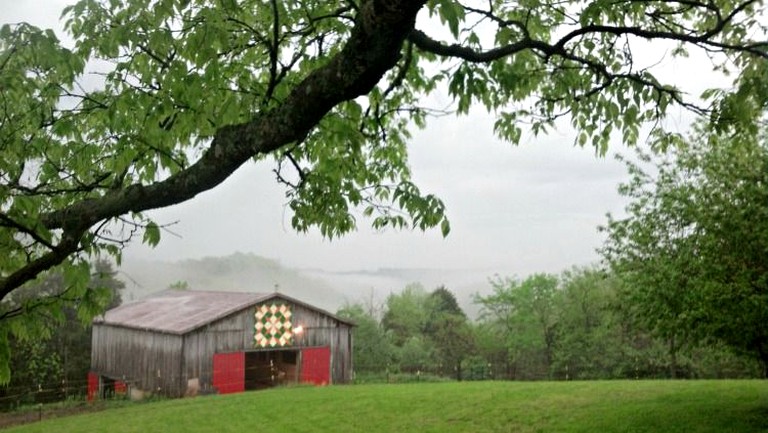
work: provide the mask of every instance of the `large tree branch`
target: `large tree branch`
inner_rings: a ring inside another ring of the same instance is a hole
[[[716,23],[710,28],[697,33],[692,30],[687,32],[678,32],[630,26],[615,26],[595,24],[584,25],[564,35],[552,44],[525,37],[511,44],[483,51],[479,51],[457,44],[447,45],[433,39],[420,30],[414,30],[409,36],[409,40],[422,50],[442,56],[459,58],[466,61],[476,63],[486,63],[501,59],[528,49],[538,50],[548,55],[563,55],[566,51],[566,45],[576,39],[591,34],[608,34],[616,36],[634,36],[646,39],[662,39],[698,45],[706,49],[715,49],[749,53],[764,58],[768,58],[768,41],[733,44],[718,41],[713,38],[721,33],[740,13],[744,13],[749,7],[760,2],[756,0],[747,0],[733,8],[727,15],[723,15],[721,10],[712,3],[705,3],[680,1],[674,2],[693,7],[698,7],[712,11],[717,17]],[[483,11],[467,8],[468,10],[490,16],[502,27],[515,22],[502,20],[488,11]],[[522,31],[527,34],[523,26]]]
[[[538,49],[545,52],[552,50],[552,46],[543,42],[537,41],[530,39],[523,39],[514,43],[484,51],[479,51],[457,44],[447,45],[432,38],[420,30],[414,30],[409,34],[408,38],[415,46],[424,51],[446,57],[455,57],[473,63],[486,63],[501,59],[529,49]]]
[[[63,234],[61,239],[54,249],[31,261],[8,276],[4,278],[0,278],[0,300],[2,300],[15,289],[37,277],[41,273],[61,263],[69,256],[79,250],[80,240],[88,228],[80,230],[71,230],[67,231]]]
[[[0,227],[4,226],[12,228],[19,231],[19,232],[31,237],[34,241],[50,249],[55,249],[55,247],[35,230],[17,221],[8,215],[0,211]]]
[[[149,185],[136,184],[110,192],[101,197],[86,199],[43,216],[41,221],[49,229],[63,229],[62,239],[55,250],[42,256],[0,281],[0,300],[11,291],[40,273],[60,263],[79,248],[79,240],[89,228],[100,221],[132,212],[139,212],[180,203],[218,185],[253,156],[274,151],[305,136],[337,104],[369,92],[398,61],[403,43],[414,26],[416,14],[427,0],[370,0],[361,4],[354,27],[343,49],[326,64],[308,75],[281,104],[269,111],[257,114],[252,120],[241,124],[224,126],[217,131],[208,150],[196,163],[163,181]]]
[[[590,34],[610,34],[617,36],[633,35],[647,39],[662,39],[695,44],[700,46],[738,52],[745,52],[768,59],[768,42],[756,42],[740,45],[727,44],[712,40],[712,30],[700,35],[692,35],[663,31],[655,31],[634,27],[623,27],[599,25],[588,25],[573,31],[559,39],[556,43],[552,44],[532,39],[522,39],[513,43],[483,51],[477,50],[457,44],[448,45],[434,39],[429,36],[421,30],[413,30],[409,36],[409,40],[420,49],[441,56],[458,58],[473,63],[486,63],[498,60],[526,50],[537,50],[549,56],[558,55],[567,57],[570,55],[564,46],[579,36]]]
[[[564,47],[567,43],[580,36],[591,34],[611,34],[615,36],[631,35],[651,40],[656,39],[662,39],[693,44],[709,50],[714,49],[738,52],[745,52],[768,59],[768,42],[758,42],[735,44],[723,43],[712,39],[714,35],[718,34],[727,23],[725,21],[714,28],[701,34],[687,34],[665,31],[648,30],[636,27],[609,26],[603,25],[589,25],[573,31],[559,40],[553,47],[559,48]]]
[[[737,45],[720,42],[712,39],[718,34],[741,12],[756,1],[748,0],[738,6],[726,16],[721,15],[719,9],[716,9],[718,20],[714,27],[699,34],[652,30],[635,27],[596,25],[586,25],[566,34],[552,44],[527,37],[506,45],[483,51],[456,44],[447,45],[432,38],[420,30],[414,29],[409,36],[409,40],[421,50],[442,56],[458,58],[471,63],[488,63],[508,57],[527,50],[538,52],[547,61],[553,57],[559,57],[580,64],[589,69],[604,80],[604,84],[593,89],[590,93],[602,90],[615,80],[628,80],[651,88],[659,94],[666,94],[674,101],[682,106],[699,114],[705,113],[705,109],[685,101],[676,89],[663,86],[637,73],[617,73],[609,71],[605,64],[576,54],[566,46],[574,40],[589,34],[607,34],[619,37],[630,35],[647,39],[659,39],[675,41],[697,45],[707,50],[716,50],[747,53],[768,59],[768,42],[754,42]]]

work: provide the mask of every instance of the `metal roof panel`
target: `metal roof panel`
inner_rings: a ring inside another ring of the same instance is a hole
[[[97,323],[178,334],[184,334],[249,306],[279,294],[176,290],[166,290],[140,300],[124,304],[108,311],[102,317],[95,319]]]

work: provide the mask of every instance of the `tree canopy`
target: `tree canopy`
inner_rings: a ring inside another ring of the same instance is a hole
[[[644,170],[641,164],[629,163],[631,179],[620,191],[631,200],[625,218],[610,219],[606,229],[609,236],[602,253],[624,283],[630,306],[648,328],[669,340],[671,348],[704,340],[718,340],[743,353],[747,353],[761,361],[768,377],[768,269],[766,265],[768,245],[768,152],[765,134],[730,135],[710,134],[701,131],[666,158],[645,158],[645,162],[653,162],[651,170]]]
[[[554,300],[558,293],[558,276],[546,274],[535,274],[522,281],[511,278],[499,278],[491,281],[493,293],[485,297],[478,297],[477,302],[481,304],[486,315],[498,321],[503,330],[499,336],[506,339],[510,359],[513,363],[537,365],[542,368],[534,374],[546,377],[550,372],[552,364],[558,317]]]
[[[680,344],[679,338],[671,349],[669,334],[658,333],[646,326],[652,315],[653,307],[649,306],[647,311],[640,311],[625,287],[626,282],[635,279],[638,274],[620,274],[597,268],[574,268],[559,275],[535,274],[521,280],[513,278],[498,278],[491,281],[493,292],[486,296],[478,296],[475,301],[482,306],[481,322],[476,334],[478,354],[496,366],[494,377],[531,380],[550,379],[673,378],[719,378],[758,377],[761,369],[756,359],[734,351],[717,340],[702,339]],[[663,289],[646,287],[650,279],[638,279],[633,286],[633,294],[647,297],[663,293]]]
[[[120,248],[138,234],[152,246],[160,241],[161,228],[141,212],[184,202],[216,186],[250,159],[274,161],[277,180],[286,186],[294,229],[305,231],[315,227],[328,238],[354,230],[360,213],[376,227],[450,228],[442,200],[421,191],[411,180],[406,145],[412,128],[423,127],[434,110],[423,102],[435,91],[446,91],[455,102],[454,111],[461,115],[478,103],[496,116],[495,130],[501,138],[518,143],[525,123],[536,133],[547,132],[559,118],[568,118],[579,131],[577,142],[604,151],[615,131],[629,144],[638,140],[641,124],[656,124],[656,144],[668,146],[670,138],[659,129],[665,115],[674,104],[709,116],[720,129],[754,127],[768,96],[764,4],[760,1],[539,1],[510,2],[370,0],[335,2],[312,0],[83,0],[64,10],[63,19],[75,46],[64,47],[53,32],[22,23],[0,27],[0,255],[0,300],[55,266],[60,266],[68,284],[86,291],[89,259],[107,253],[119,258]],[[703,96],[704,102],[653,76],[650,66],[635,60],[645,41],[668,41],[669,56],[683,58],[688,50],[703,50],[712,56],[713,66],[735,76],[734,89],[714,89]]]

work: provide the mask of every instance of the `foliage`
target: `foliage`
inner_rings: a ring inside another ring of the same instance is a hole
[[[413,284],[387,298],[381,315],[372,303],[367,307],[357,304],[345,306],[339,313],[355,322],[353,360],[356,379],[359,383],[425,381],[435,377],[458,380],[569,380],[687,378],[755,378],[762,374],[756,361],[720,343],[705,341],[681,345],[670,351],[669,338],[649,332],[645,321],[627,299],[622,278],[605,269],[587,267],[571,269],[559,275],[535,274],[525,279],[495,277],[491,282],[493,293],[475,298],[482,307],[482,315],[477,322],[469,321],[450,290],[442,286],[428,293],[422,286]]]
[[[465,358],[475,351],[475,338],[473,330],[468,321],[466,315],[459,306],[454,294],[442,285],[430,293],[427,300],[428,313],[423,333],[431,341],[435,348],[435,361],[449,370],[453,369],[457,380],[462,380],[462,371]]]
[[[561,293],[555,302],[558,313],[557,345],[553,366],[559,377],[567,377],[571,379],[603,379],[627,376],[626,357],[631,345],[622,340],[622,316],[615,309],[616,301],[616,282],[605,272],[591,268],[578,268],[563,273]]]
[[[474,331],[465,314],[459,306],[455,296],[451,291],[442,286],[428,293],[419,285],[413,284],[406,287],[401,293],[388,295],[381,323],[395,348],[397,365],[400,371],[411,373],[430,371],[439,375],[449,375],[461,380],[462,374],[463,360],[474,351]],[[381,361],[379,367],[384,365]]]
[[[437,321],[442,316],[454,316],[466,318],[466,315],[459,305],[455,295],[444,286],[440,286],[430,293],[427,300],[429,316],[425,325],[427,332],[432,332],[436,327],[429,322]]]
[[[10,321],[34,318],[30,323],[23,323],[26,331],[10,338],[11,353],[10,364],[14,373],[6,387],[1,390],[3,406],[14,404],[61,399],[68,395],[81,393],[90,367],[91,329],[90,322],[85,322],[79,317],[78,304],[81,300],[66,297],[67,292],[62,275],[50,274],[40,284],[26,287],[15,295],[23,294],[30,299],[40,299],[43,292],[48,299],[59,295],[57,309],[33,309],[26,315],[20,315]],[[125,284],[115,278],[115,273],[110,262],[100,261],[94,264],[89,284],[90,290],[103,292],[101,296],[102,308],[112,308],[121,304],[121,292]],[[51,311],[57,311],[59,315],[49,315]]]
[[[478,297],[477,302],[482,305],[485,312],[498,320],[504,332],[502,336],[506,341],[509,356],[515,370],[515,378],[543,378],[548,376],[552,363],[558,317],[555,308],[554,300],[558,286],[558,276],[546,274],[535,274],[521,281],[515,279],[498,277],[491,281],[493,294],[483,297]]]
[[[418,334],[410,337],[404,341],[402,345],[397,348],[397,357],[399,370],[410,373],[427,370],[436,370],[438,374],[443,375],[446,369],[450,369],[448,365],[437,364],[437,368],[435,369],[434,352],[434,348],[426,338],[422,334]]]
[[[631,431],[640,433],[663,432],[713,433],[730,431],[744,433],[764,432],[767,426],[765,416],[768,385],[765,381],[581,381],[572,382],[505,383],[501,382],[443,383],[418,383],[394,385],[364,385],[311,388],[286,388],[238,394],[182,399],[145,404],[131,403],[124,407],[84,415],[48,420],[7,430],[17,433],[62,431],[72,433],[103,431],[106,427],[113,433],[160,431],[171,433],[240,432],[258,425],[268,425],[278,431],[353,432],[387,433],[392,432],[524,432],[615,433]],[[286,400],[303,409],[300,414],[285,414]]]
[[[757,362],[721,344],[705,341],[677,346],[671,352],[668,338],[649,332],[643,319],[625,297],[622,278],[605,269],[590,267],[572,269],[559,275],[535,274],[523,280],[497,277],[491,281],[493,293],[475,298],[482,307],[481,319],[474,323],[468,320],[451,291],[442,286],[428,293],[422,286],[413,284],[387,298],[381,321],[376,320],[375,308],[351,304],[338,312],[356,322],[353,360],[357,380],[365,382],[417,381],[431,375],[459,380],[505,379],[526,380],[555,379],[559,380],[684,378],[748,378],[761,376]]]
[[[626,289],[625,296],[635,315],[645,326],[668,341],[671,354],[683,345],[701,341],[721,341],[733,348],[761,360],[768,375],[768,275],[765,258],[768,247],[768,229],[765,222],[768,217],[768,149],[764,135],[740,134],[718,135],[700,131],[668,158],[645,157],[644,162],[652,163],[656,174],[647,174],[637,163],[628,163],[632,180],[621,188],[621,193],[631,200],[627,208],[627,218],[610,219],[606,228],[608,239],[603,250],[604,256],[622,280]]]
[[[391,335],[393,343],[398,346],[402,346],[409,338],[421,334],[424,330],[429,313],[428,306],[428,294],[422,286],[418,284],[412,284],[406,287],[398,294],[391,294],[387,297],[384,315],[382,318],[382,325]]]
[[[439,364],[445,366],[450,372],[451,368],[455,373],[456,380],[463,380],[462,372],[464,361],[469,355],[475,351],[473,330],[465,317],[457,315],[443,314],[440,318],[435,321],[435,331],[428,334],[431,341],[435,348],[436,354],[436,360]]]
[[[171,283],[168,287],[168,289],[173,290],[178,290],[182,291],[185,290],[189,290],[189,283],[186,281],[182,280],[178,280],[178,281]]]
[[[476,299],[483,307],[482,322],[476,326],[477,355],[483,356],[491,366],[493,378],[582,380],[587,379],[646,378],[725,378],[758,377],[759,373],[756,363],[720,345],[704,341],[670,350],[669,339],[648,333],[643,321],[630,306],[623,295],[622,279],[610,272],[596,268],[574,268],[558,276],[539,274],[520,280],[508,278],[493,280],[494,294]]]
[[[512,367],[507,347],[505,328],[499,321],[490,320],[486,319],[474,324],[475,346],[475,351],[474,356],[481,357],[488,366],[488,379],[503,379],[512,377]]]
[[[665,148],[676,140],[658,129],[672,105],[709,115],[718,131],[754,129],[768,94],[763,2],[752,0],[708,2],[615,2],[595,1],[461,2],[450,0],[331,2],[315,0],[270,1],[244,0],[81,0],[64,10],[63,19],[74,46],[64,47],[53,32],[22,23],[0,26],[0,283],[0,301],[55,266],[79,298],[87,294],[88,261],[107,253],[119,260],[121,247],[136,235],[151,246],[161,241],[162,226],[141,212],[183,202],[220,184],[240,166],[253,159],[275,161],[277,180],[286,186],[292,226],[301,232],[315,228],[330,239],[354,230],[361,214],[376,228],[451,229],[442,201],[413,184],[406,145],[413,128],[423,127],[435,110],[423,104],[431,93],[446,92],[454,101],[453,111],[461,115],[478,103],[496,116],[495,130],[501,138],[518,143],[526,121],[535,135],[553,128],[558,118],[568,117],[579,132],[578,145],[589,144],[604,152],[614,130],[628,143],[637,142],[641,125],[654,124],[653,144]],[[683,60],[690,49],[724,54],[713,58],[714,66],[735,76],[734,89],[711,89],[700,106],[674,85],[660,81],[637,55],[647,41],[670,47],[669,56]],[[0,380],[7,380],[7,335],[20,329],[6,324],[0,332]],[[419,29],[424,22],[431,33],[448,35],[444,42]],[[82,303],[83,318],[99,312]]]
[[[365,374],[372,371],[380,371],[383,365],[389,365],[394,359],[394,350],[383,328],[374,317],[359,304],[345,306],[336,313],[341,317],[351,320],[355,325],[352,331],[354,340],[353,349],[353,355],[355,374]]]

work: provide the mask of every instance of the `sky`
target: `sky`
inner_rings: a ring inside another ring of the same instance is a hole
[[[276,183],[270,161],[249,162],[220,186],[185,203],[149,213],[160,224],[173,223],[157,248],[152,249],[137,243],[125,249],[123,260],[176,260],[248,252],[275,259],[290,267],[336,271],[389,268],[421,268],[463,270],[474,273],[524,276],[536,272],[558,272],[576,265],[585,265],[599,261],[596,251],[604,239],[597,226],[606,223],[606,213],[621,215],[626,201],[617,193],[617,185],[627,178],[624,166],[612,157],[613,153],[631,154],[630,150],[615,140],[607,157],[598,157],[592,148],[576,148],[573,143],[574,132],[566,128],[537,138],[526,134],[519,146],[513,146],[494,137],[492,133],[493,118],[481,110],[473,110],[469,116],[433,118],[426,129],[415,133],[410,145],[410,163],[415,183],[425,192],[436,194],[445,202],[452,229],[447,239],[441,236],[438,229],[424,233],[417,231],[376,231],[369,228],[369,221],[358,218],[358,231],[332,241],[323,239],[317,232],[297,233],[291,229],[284,188]],[[69,2],[60,0],[0,0],[0,23],[24,20],[39,26],[56,28],[60,9]],[[689,74],[695,67],[663,62],[658,71],[665,76],[684,76],[693,93],[709,86],[711,79],[705,74]]]

